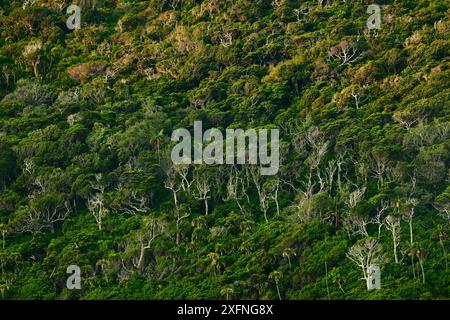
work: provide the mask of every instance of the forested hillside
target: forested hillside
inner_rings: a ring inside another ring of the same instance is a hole
[[[145,0],[0,0],[0,299],[450,299],[449,247],[450,205],[449,2],[444,0],[343,0]],[[280,129],[280,171],[274,176],[260,176],[256,165],[174,165],[170,158],[172,132],[179,128],[193,129],[194,121],[202,121],[204,128]],[[72,264],[81,267],[81,290],[70,290],[66,287],[67,269]],[[368,265],[381,267],[381,290],[368,290],[366,285]],[[73,3],[81,8],[81,28],[69,29],[67,7]],[[368,4],[381,7],[381,28],[368,29]]]

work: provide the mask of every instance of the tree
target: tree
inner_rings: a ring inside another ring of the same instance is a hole
[[[211,189],[210,185],[211,181],[210,177],[209,172],[208,172],[204,170],[196,170],[194,174],[194,184],[196,189],[195,195],[197,199],[202,200],[204,201],[205,207],[205,215],[208,215],[208,200],[211,196],[210,195]]]
[[[416,252],[416,257],[418,258],[419,264],[421,268],[422,276],[422,283],[425,284],[426,280],[425,282],[424,266],[423,266],[426,256],[426,252],[424,250],[420,249],[419,248]]]
[[[279,280],[281,279],[282,275],[283,274],[279,271],[274,271],[269,274],[269,279],[274,281],[276,286],[277,291],[279,300],[282,300],[279,288]]]
[[[449,224],[450,224],[450,186],[448,187],[447,187],[445,191],[435,199],[434,206],[438,211],[442,217],[446,219]]]
[[[230,200],[234,200],[238,206],[241,212],[244,212],[244,208],[242,204],[241,205],[241,200],[248,196],[246,190],[247,184],[246,184],[241,172],[234,166],[230,166],[230,168],[227,177],[227,181],[226,186],[227,194],[224,199],[225,201]]]
[[[163,234],[164,230],[164,225],[157,219],[149,217],[145,217],[144,220],[144,225],[143,230],[138,231],[137,236],[137,240],[139,244],[139,257],[137,261],[136,268],[139,270],[141,270],[143,266],[144,258],[145,251],[151,248],[151,245],[154,240]]]
[[[109,194],[108,198],[110,198],[109,205],[112,211],[131,215],[144,214],[149,210],[149,199],[143,192],[139,192],[135,190],[129,188],[125,188],[121,183],[113,194]]]
[[[369,159],[370,167],[372,172],[374,176],[378,178],[378,188],[379,188],[383,187],[385,182],[384,178],[386,174],[390,169],[389,165],[389,160],[387,155],[384,151],[378,150],[373,150]]]
[[[167,177],[165,181],[165,188],[166,188],[172,191],[173,199],[175,208],[176,222],[176,245],[178,246],[180,242],[180,224],[182,221],[190,216],[190,212],[186,212],[185,214],[182,214],[179,205],[178,197],[178,193],[182,190],[188,191],[192,183],[187,179],[188,171],[188,166],[175,166],[170,168],[166,172]]]
[[[410,198],[406,203],[406,211],[403,215],[403,218],[407,221],[409,228],[410,242],[411,246],[414,242],[413,233],[413,220],[415,212],[415,207],[417,204],[417,199],[413,198]]]
[[[69,202],[65,198],[64,194],[50,193],[32,199],[28,206],[20,208],[18,213],[20,221],[17,224],[17,230],[20,232],[32,232],[39,231],[43,229],[50,229],[53,234],[55,231],[55,224],[64,220],[73,212]]]
[[[337,46],[331,47],[328,51],[328,56],[340,60],[341,62],[340,66],[348,65],[355,61],[358,57],[358,50],[356,45],[352,43],[347,40],[342,40]]]
[[[290,248],[285,248],[283,251],[282,256],[287,258],[288,260],[290,270],[291,268],[291,256],[296,256],[296,253],[294,249]]]
[[[95,181],[90,183],[90,187],[94,190],[94,196],[89,196],[87,201],[87,205],[89,212],[93,215],[99,231],[103,230],[102,229],[102,225],[103,219],[109,212],[109,210],[106,205],[105,193],[106,185],[104,182],[103,176],[101,173],[95,175]]]
[[[15,91],[5,96],[5,100],[13,101],[16,100],[22,101],[32,106],[49,105],[54,101],[55,95],[53,91],[48,85],[44,85],[27,80],[19,80],[17,83],[17,87]],[[57,129],[52,126],[47,127],[51,129]]]
[[[103,230],[102,229],[102,221],[103,219],[109,211],[110,210],[106,207],[105,200],[103,193],[97,193],[92,197],[88,199],[88,203],[87,205],[89,210],[94,217],[99,231]]]
[[[39,77],[39,68],[38,68],[41,62],[43,53],[43,45],[41,41],[39,40],[35,40],[26,45],[22,53],[22,56],[25,62],[29,64],[31,67],[34,75],[37,80]]]
[[[17,268],[19,264],[21,257],[20,253],[14,252],[10,252],[3,250],[2,252],[0,249],[0,271],[1,269],[0,278],[0,291],[3,300],[5,297],[5,292],[10,289],[10,288],[16,279],[18,274]]]
[[[279,192],[281,183],[282,182],[278,179],[272,179],[266,183],[264,187],[268,190],[269,198],[273,200],[275,203],[277,216],[281,216],[280,215]]]
[[[230,300],[230,298],[234,293],[234,291],[232,287],[226,287],[222,288],[220,292],[222,296],[225,296],[226,298],[226,300]]]
[[[380,240],[381,232],[382,228],[384,225],[385,218],[384,214],[389,208],[388,202],[383,200],[382,200],[380,204],[377,208],[376,210],[377,212],[375,216],[370,220],[370,223],[378,225],[377,226],[377,239]]]
[[[265,186],[264,183],[264,179],[260,173],[259,168],[259,167],[254,166],[249,169],[249,172],[251,176],[257,191],[259,201],[259,205],[261,210],[263,213],[265,221],[268,222],[267,211],[268,213],[269,205],[269,197],[268,190]]]
[[[345,201],[346,204],[349,209],[352,210],[356,207],[358,203],[362,200],[365,193],[366,189],[365,187],[361,188],[358,188],[354,191],[350,193],[348,197]]]
[[[342,284],[344,281],[344,279],[340,272],[339,268],[333,268],[330,273],[329,275],[330,275],[334,284],[337,284],[342,293],[345,294],[345,292],[342,286]]]
[[[212,269],[215,276],[216,276],[218,272],[220,273],[221,268],[221,264],[219,260],[220,256],[218,253],[214,252],[211,252],[207,255],[211,262],[210,264],[210,268]]]
[[[346,110],[349,105],[353,102],[357,110],[364,103],[368,100],[367,91],[367,85],[363,86],[355,85],[350,85],[334,95],[333,100],[341,110]]]
[[[347,232],[349,236],[349,237],[356,236],[368,237],[369,235],[367,230],[367,226],[370,222],[368,218],[358,214],[349,214],[344,217],[343,222],[343,227]]]
[[[359,241],[351,247],[346,255],[353,263],[360,267],[363,274],[363,278],[366,282],[367,287],[368,291],[370,287],[369,282],[370,280],[369,267],[373,265],[381,265],[384,261],[384,257],[382,251],[382,246],[378,242],[378,241],[372,238],[366,238]]]
[[[396,111],[393,115],[393,119],[401,125],[405,127],[405,128],[409,130],[410,129],[416,124],[422,121],[424,117],[423,115],[419,114],[416,113],[411,110],[407,109],[408,110],[404,110]]]
[[[401,230],[400,221],[401,221],[400,217],[392,215],[388,215],[385,219],[385,225],[387,229],[391,232],[393,244],[393,251],[395,263],[399,263],[398,255],[397,253],[397,249],[400,243]]]

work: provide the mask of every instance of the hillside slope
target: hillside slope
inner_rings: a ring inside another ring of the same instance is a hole
[[[69,30],[66,24],[68,0],[0,1],[0,233],[1,294],[4,299],[280,299],[450,299],[449,245],[450,205],[449,2],[441,0],[379,1],[382,17],[380,30],[367,30],[369,1],[232,0],[93,0],[73,1],[81,7],[81,29]],[[201,121],[206,128],[271,128],[280,130],[282,166],[276,176],[259,176],[251,165],[208,165],[174,166],[170,160],[171,134],[177,128],[193,129],[194,121]],[[372,263],[381,266],[381,289],[368,291],[357,259],[369,256]],[[82,290],[66,289],[67,266],[78,265],[82,273]]]

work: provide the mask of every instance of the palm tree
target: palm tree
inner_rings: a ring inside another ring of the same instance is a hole
[[[333,283],[338,285],[339,289],[345,294],[345,292],[342,286],[342,282],[344,281],[341,275],[340,274],[336,274],[338,275],[333,276],[332,281]]]
[[[281,279],[282,275],[283,274],[279,271],[274,271],[269,274],[269,279],[274,281],[276,285],[277,292],[278,294],[279,300],[282,300],[279,288],[279,280]]]
[[[419,264],[421,268],[422,274],[422,283],[425,284],[425,279],[423,263],[425,259],[426,255],[426,252],[424,250],[420,249],[419,248],[416,252],[416,257],[418,258]]]
[[[296,256],[296,251],[295,253],[294,249],[290,248],[285,248],[283,251],[282,256],[288,259],[289,267],[291,270],[291,262],[290,257],[292,256]]]
[[[405,252],[407,255],[411,257],[411,262],[413,271],[413,275],[414,279],[416,279],[415,264],[414,257],[416,256],[417,250],[412,246],[409,247],[411,248],[406,249]]]
[[[233,288],[229,287],[226,287],[224,288],[220,291],[221,295],[226,297],[226,300],[230,300],[230,298],[234,293],[234,292]]]
[[[208,255],[208,257],[211,261],[210,268],[211,266],[214,272],[214,275],[217,275],[217,271],[221,272],[220,271],[219,254],[214,252],[210,252]]]

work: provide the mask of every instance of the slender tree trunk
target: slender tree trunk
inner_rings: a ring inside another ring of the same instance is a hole
[[[345,292],[343,288],[342,287],[341,283],[339,282],[338,281],[338,285],[340,289],[342,292],[343,293],[345,294]]]
[[[35,76],[36,80],[37,78],[38,80],[39,74],[38,68],[39,62],[35,62],[37,63],[33,63],[33,72]]]
[[[276,190],[275,193],[275,202],[276,206],[277,216],[280,216],[280,211],[278,199],[278,190]]]
[[[178,217],[176,225],[176,244],[178,247],[180,240],[179,224],[180,221]]]
[[[237,198],[235,200],[241,212],[243,212],[244,211],[242,206]]]
[[[397,252],[397,239],[393,231],[393,250],[395,261],[395,263],[398,263],[399,262]]]
[[[282,300],[279,288],[278,281],[275,281],[278,295],[280,301],[281,300]]]
[[[370,282],[371,280],[368,276],[366,279],[366,284],[367,290],[370,290]]]
[[[137,269],[140,270],[141,270],[144,256],[145,251],[145,247],[142,245],[141,244],[140,252],[139,261],[138,259]]]
[[[364,266],[362,265],[361,264],[361,268],[363,272],[363,278],[366,282],[367,290],[369,290],[369,279],[368,272]]]
[[[180,215],[178,207],[178,204],[177,195],[175,191],[173,191],[173,196],[175,208],[177,216],[176,227],[176,243],[177,247],[179,245],[180,237],[179,231]]]
[[[425,278],[423,265],[423,261],[420,259],[419,258],[419,263],[421,268],[422,274],[422,283],[425,284]]]
[[[413,222],[412,217],[409,221],[409,225],[410,237],[410,241],[411,245],[412,245],[414,241],[413,240]]]

